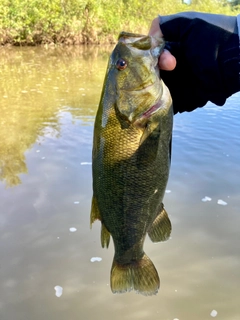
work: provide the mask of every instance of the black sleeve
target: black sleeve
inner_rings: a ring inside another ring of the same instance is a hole
[[[240,80],[239,76],[240,68],[240,59],[239,38],[236,17],[193,12],[187,12],[173,15],[160,17],[160,27],[166,41],[166,48],[176,57],[177,65],[173,71],[161,71],[161,76],[166,84],[169,88],[173,99],[174,113],[187,111],[191,111],[199,107],[203,107],[208,101],[210,101],[220,106],[224,104],[227,98],[236,92],[240,90]]]

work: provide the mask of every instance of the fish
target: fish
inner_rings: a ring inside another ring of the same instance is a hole
[[[156,295],[160,286],[160,281],[158,273],[153,263],[143,250],[144,242],[147,234],[153,242],[166,241],[170,236],[172,227],[170,220],[162,202],[168,180],[171,157],[171,148],[173,117],[172,99],[168,89],[160,77],[158,65],[158,59],[164,48],[164,40],[145,35],[123,32],[119,34],[118,41],[110,56],[94,126],[92,154],[92,179],[93,193],[91,206],[90,223],[91,228],[95,220],[101,220],[101,246],[108,248],[112,236],[115,251],[110,276],[111,289],[113,293],[123,293],[132,291],[147,296]]]

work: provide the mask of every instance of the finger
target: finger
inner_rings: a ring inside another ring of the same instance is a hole
[[[152,22],[149,32],[150,37],[151,36],[158,37],[163,37],[163,35],[160,28],[159,23],[159,18],[157,18],[159,17],[155,18]]]
[[[165,70],[169,71],[173,70],[176,66],[176,59],[169,51],[165,49],[161,55],[159,59],[159,67],[161,70]]]

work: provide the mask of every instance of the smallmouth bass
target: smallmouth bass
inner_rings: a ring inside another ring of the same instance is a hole
[[[153,242],[165,241],[169,238],[171,231],[171,223],[162,203],[168,179],[170,166],[173,115],[172,100],[168,89],[160,78],[158,66],[158,59],[164,47],[164,40],[147,36],[122,32],[119,36],[117,44],[110,57],[107,69],[100,101],[95,121],[92,157],[93,193],[90,223],[98,219],[102,222],[101,237],[102,247],[108,247],[111,235],[114,243],[115,252],[111,272],[111,288],[113,293],[121,293],[133,290],[144,295],[152,295],[157,293],[160,285],[159,277],[156,269],[152,262],[143,250],[144,241],[147,233]]]

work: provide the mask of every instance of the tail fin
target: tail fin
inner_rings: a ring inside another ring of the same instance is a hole
[[[160,280],[156,269],[154,265],[147,255],[145,253],[141,260],[131,263],[123,265],[120,264],[114,260],[113,261],[111,272],[111,288],[113,293],[124,293],[129,291],[134,290],[138,293],[142,294],[146,296],[157,294],[160,284]]]

